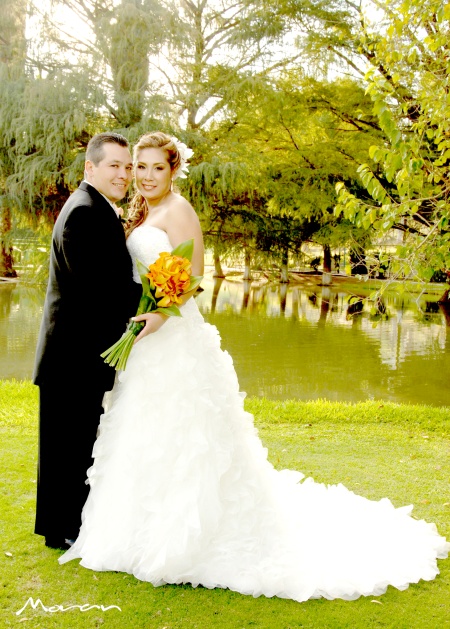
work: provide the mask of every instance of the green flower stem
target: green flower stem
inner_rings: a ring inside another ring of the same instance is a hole
[[[107,350],[100,355],[106,360],[103,361],[118,370],[124,370],[135,339],[145,324],[142,322],[136,322],[132,321],[129,325],[126,331],[118,341]],[[146,296],[142,296],[140,301],[138,310],[136,316],[140,314],[145,313],[150,301]]]
[[[118,359],[117,366],[116,368],[119,370],[124,370],[126,367],[127,361],[135,340],[135,334],[130,331],[127,335],[126,340],[126,344],[125,344],[121,353]]]
[[[154,309],[153,307],[149,307],[150,303],[155,301],[153,298],[145,294],[143,294],[140,299],[139,305],[136,314],[136,316],[146,313],[150,312]]]
[[[134,336],[137,336],[144,326],[146,324],[143,322],[135,322],[133,321],[128,327],[128,331],[132,332]]]

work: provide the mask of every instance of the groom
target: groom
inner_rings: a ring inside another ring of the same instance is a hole
[[[46,545],[55,548],[67,548],[77,536],[81,521],[81,512],[89,490],[86,480],[86,471],[92,464],[92,450],[101,413],[103,394],[113,386],[115,371],[103,362],[100,354],[116,341],[125,329],[128,318],[135,313],[141,292],[140,285],[133,282],[131,260],[126,249],[124,231],[113,203],[124,198],[132,179],[132,162],[127,139],[117,133],[101,133],[91,138],[86,151],[85,179],[65,203],[54,226],[50,259],[49,279],[36,355],[34,382],[40,389],[38,477],[35,533],[44,536]]]

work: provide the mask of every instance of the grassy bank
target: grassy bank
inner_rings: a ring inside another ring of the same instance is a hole
[[[41,629],[64,627],[70,629],[104,627],[115,629],[232,629],[357,628],[388,627],[394,629],[433,629],[450,626],[450,560],[440,562],[441,575],[434,581],[415,584],[402,593],[390,587],[384,596],[363,598],[353,602],[316,600],[300,604],[285,600],[247,597],[225,590],[194,589],[188,586],[166,586],[157,588],[120,573],[94,573],[73,562],[60,567],[56,561],[61,552],[45,548],[41,538],[32,534],[34,517],[37,417],[37,389],[29,383],[0,382],[0,420],[2,464],[0,508],[1,518],[1,580],[0,627],[12,627],[20,624]],[[413,503],[415,516],[436,523],[441,533],[450,538],[450,409],[371,402],[351,405],[321,401],[305,403],[292,401],[282,403],[253,398],[246,402],[247,409],[254,414],[261,438],[269,450],[269,458],[276,467],[298,469],[324,483],[343,482],[352,490],[375,500],[387,495],[396,506]],[[14,613],[23,607],[29,597],[40,598],[44,605],[117,605],[123,610],[79,609],[53,613],[28,607],[19,616]]]

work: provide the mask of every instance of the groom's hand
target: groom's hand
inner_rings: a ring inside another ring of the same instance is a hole
[[[162,313],[156,312],[148,313],[136,316],[132,318],[132,321],[137,322],[144,322],[145,324],[144,328],[140,332],[137,336],[134,342],[134,344],[149,334],[157,331],[164,324],[168,317]]]

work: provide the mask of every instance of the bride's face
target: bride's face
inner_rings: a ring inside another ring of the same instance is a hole
[[[135,167],[135,176],[137,188],[147,201],[153,205],[158,202],[167,195],[171,188],[172,177],[172,173],[166,150],[159,148],[148,148],[141,150],[138,154],[138,158]]]

